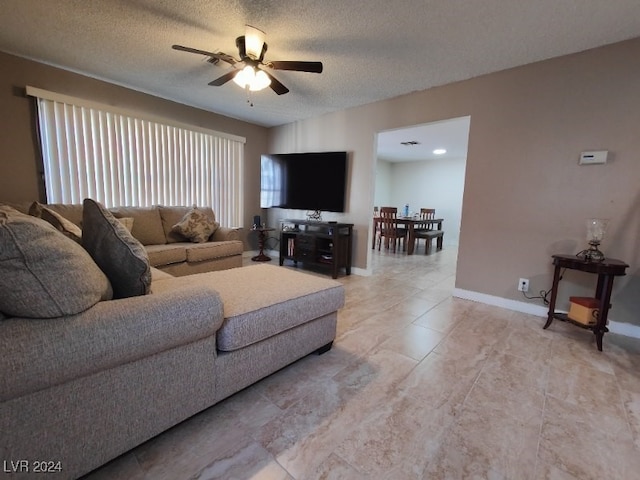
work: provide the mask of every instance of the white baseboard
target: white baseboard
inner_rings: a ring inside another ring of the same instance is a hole
[[[640,338],[640,326],[620,322],[616,322],[610,319],[608,327],[610,332],[629,337],[636,338]]]
[[[455,297],[495,306],[511,310],[538,316],[541,317],[547,317],[548,312],[548,308],[544,306],[531,304],[526,302],[508,299],[491,295],[462,289],[454,288],[452,295]],[[640,326],[614,321],[609,319],[608,327],[610,332],[629,337],[640,339]]]
[[[360,276],[364,276],[368,277],[373,275],[373,271],[370,269],[365,269],[354,267],[352,265],[351,272],[352,274]]]
[[[508,299],[482,293],[456,288],[453,289],[453,296],[455,297],[495,306],[542,317],[546,317],[547,315],[548,309],[543,306],[537,305],[515,300]]]

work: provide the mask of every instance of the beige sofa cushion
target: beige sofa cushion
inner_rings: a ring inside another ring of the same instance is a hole
[[[221,241],[219,242],[210,242],[194,244],[189,245],[186,249],[186,260],[189,262],[198,262],[236,255],[241,255],[243,252],[243,243],[239,241]]]
[[[109,279],[113,287],[114,298],[123,298],[147,294],[150,290],[151,276],[149,260],[145,249],[119,221],[105,208],[100,204],[90,199],[85,199],[83,203],[83,235],[82,244]]]
[[[173,276],[157,268],[153,267],[151,267],[152,283],[152,287],[151,287],[153,290],[153,283],[160,280],[174,278]]]
[[[219,293],[223,303],[225,320],[217,335],[218,349],[224,351],[233,351],[260,341],[312,320],[336,311],[344,305],[344,288],[342,284],[334,280],[294,271],[272,265],[263,264],[232,269],[191,275],[170,279],[162,279],[154,284],[154,292],[171,291],[179,287],[200,285],[211,287]]]
[[[81,246],[63,235],[51,225],[43,220],[22,214],[11,208],[0,206],[0,310],[9,316],[36,318],[50,318],[76,314],[86,310],[100,301],[112,298],[111,286],[106,276]]]
[[[144,245],[166,244],[166,240],[158,207],[115,207],[108,210],[117,218],[129,217],[133,219],[133,226],[131,231],[132,235]]]
[[[145,247],[148,254],[150,264],[154,266],[160,266],[183,262],[187,261],[186,244],[182,243],[182,244],[149,245]]]
[[[167,242],[168,243],[175,243],[184,242],[185,238],[178,233],[172,231],[173,226],[179,222],[190,209],[192,207],[178,206],[160,206],[158,207],[161,218],[163,228]]]

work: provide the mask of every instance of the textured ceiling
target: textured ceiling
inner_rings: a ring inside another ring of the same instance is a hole
[[[640,0],[629,0],[294,0],[1,0],[0,5],[0,50],[12,53],[193,106],[265,126],[278,125],[496,71],[640,36]],[[265,60],[296,60],[323,61],[323,74],[278,71],[273,74],[292,91],[279,97],[269,89],[253,94],[253,107],[249,106],[244,91],[231,82],[217,88],[206,84],[226,72],[221,66],[213,66],[200,56],[170,49],[174,43],[211,51],[220,51],[237,56],[235,38],[243,34],[246,23],[266,31],[269,48]]]

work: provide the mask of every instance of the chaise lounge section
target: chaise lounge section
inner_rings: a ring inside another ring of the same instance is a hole
[[[2,247],[0,266],[23,261],[26,271],[32,272],[34,258],[44,263],[34,273],[43,290],[26,280],[8,279],[5,271],[0,272],[0,378],[0,456],[4,459],[44,459],[60,462],[61,470],[54,478],[75,479],[195,414],[310,353],[327,351],[336,335],[337,312],[344,303],[344,287],[334,280],[264,264],[179,277],[152,268],[149,293],[113,299],[111,284],[81,246],[67,238],[46,222],[0,206],[0,243]],[[78,305],[89,294],[71,298],[88,285],[96,288],[89,307]],[[16,472],[11,478],[31,478],[33,472]],[[126,235],[113,218],[107,226]],[[29,315],[14,314],[24,308]],[[36,308],[45,311],[38,318]]]

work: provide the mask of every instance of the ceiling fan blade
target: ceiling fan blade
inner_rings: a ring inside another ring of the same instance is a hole
[[[215,53],[193,48],[180,45],[172,45],[172,48],[176,50],[203,55],[218,59],[226,62],[234,66],[237,62],[234,58],[229,55],[222,53]]]
[[[226,83],[234,78],[240,71],[241,70],[234,69],[233,70],[212,81],[208,83],[208,85],[213,86],[220,86]]]
[[[323,69],[322,62],[291,61],[273,61],[267,63],[267,66],[276,70],[283,70],[298,71],[314,73],[322,73]]]
[[[289,89],[280,82],[268,72],[261,70],[268,76],[271,81],[271,83],[269,86],[276,94],[281,95],[285,94],[289,92]]]

